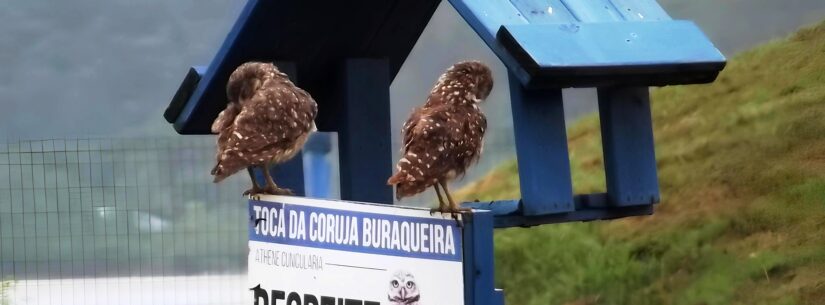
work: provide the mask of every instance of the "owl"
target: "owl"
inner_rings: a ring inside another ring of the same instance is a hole
[[[399,270],[394,272],[390,279],[388,295],[389,304],[394,305],[420,305],[419,301],[420,299],[420,292],[415,280],[415,278],[409,271]]]
[[[318,110],[316,102],[307,92],[298,87],[289,80],[286,74],[278,70],[272,63],[250,62],[241,65],[231,74],[227,86],[228,104],[211,125],[211,132],[218,134],[216,164],[211,172],[216,183],[243,169],[254,167],[264,167],[266,186],[259,186],[250,170],[248,170],[253,186],[244,195],[270,194],[275,195],[292,195],[292,190],[277,187],[269,170],[274,165],[282,163],[292,158],[301,150],[310,132],[315,130],[315,118]]]
[[[454,214],[463,211],[456,203],[447,188],[447,182],[464,174],[469,167],[479,160],[482,151],[483,139],[487,124],[486,118],[478,105],[489,96],[493,86],[493,79],[491,71],[485,64],[477,61],[464,61],[453,65],[439,78],[423,106],[414,110],[402,129],[403,142],[402,157],[396,165],[397,172],[387,181],[389,185],[395,186],[397,199],[418,194],[433,186],[439,199],[439,207],[431,211]],[[447,202],[443,199],[439,186],[443,189]]]

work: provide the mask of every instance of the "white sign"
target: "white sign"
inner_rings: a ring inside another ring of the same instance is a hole
[[[254,220],[249,233],[249,298],[253,305],[455,305],[464,304],[461,231],[455,220],[449,217],[431,216],[429,210],[389,206],[277,196],[263,196],[261,201],[249,200],[249,211]]]

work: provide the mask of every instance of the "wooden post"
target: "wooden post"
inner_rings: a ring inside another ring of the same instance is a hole
[[[341,198],[347,200],[393,204],[393,192],[386,182],[392,173],[392,165],[391,130],[395,130],[390,125],[390,76],[388,59],[346,59],[339,75],[338,100],[338,110],[336,114],[338,122],[339,152],[340,164]]]
[[[516,76],[510,74],[510,89],[519,172],[520,184],[524,215],[538,215],[569,212],[574,210],[571,176],[561,89],[552,89],[530,90],[524,88]]]
[[[659,202],[660,198],[655,157],[649,94],[648,87],[598,88],[599,112],[600,116],[606,179],[609,204],[620,206],[647,205]]]

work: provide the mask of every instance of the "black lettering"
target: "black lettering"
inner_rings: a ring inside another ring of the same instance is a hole
[[[251,289],[249,289],[253,291],[254,303],[254,305],[260,305],[259,300],[263,299],[263,305],[269,305],[269,297],[265,289],[260,288],[260,285],[257,285],[257,286]]]
[[[364,301],[364,305],[380,305],[380,302],[366,301]]]
[[[361,300],[347,299],[346,298],[345,305],[361,305],[364,303]]]
[[[304,296],[304,301],[303,305],[319,305],[318,302],[318,300],[314,295],[306,294]]]
[[[284,291],[276,290],[272,290],[271,295],[272,293],[272,305],[278,305],[277,300],[284,300],[285,296],[285,292]]]
[[[287,305],[301,305],[301,300],[300,295],[294,292],[292,292],[288,295],[287,300]]]
[[[336,301],[334,297],[325,296],[321,296],[321,305],[335,305],[335,301]]]

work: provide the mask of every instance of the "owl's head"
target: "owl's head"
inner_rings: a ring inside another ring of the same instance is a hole
[[[286,75],[278,70],[276,66],[270,63],[256,62],[247,62],[236,68],[230,76],[227,86],[227,97],[230,102],[237,102],[239,103],[252,97],[267,79],[280,78],[286,78]]]
[[[393,302],[406,304],[418,300],[420,296],[418,287],[414,277],[410,272],[403,270],[398,270],[391,276],[389,284],[388,299]]]
[[[474,102],[480,102],[488,97],[493,87],[493,78],[491,69],[486,65],[479,61],[472,60],[470,61],[462,61],[450,67],[446,73],[447,78],[452,79],[457,79],[466,84],[469,89],[471,94],[475,97]]]

